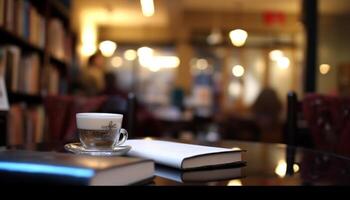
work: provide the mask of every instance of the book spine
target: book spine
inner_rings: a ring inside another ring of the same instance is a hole
[[[5,0],[0,0],[0,27],[4,26],[5,22]]]
[[[16,34],[20,36],[20,37],[24,37],[23,30],[23,26],[24,14],[23,10],[24,11],[23,7],[24,5],[22,0],[17,0],[16,5]]]
[[[13,32],[14,16],[14,0],[6,0],[5,6],[6,4],[5,13],[6,13],[5,16],[5,27],[8,31]]]
[[[23,23],[24,23],[23,27],[23,31],[24,39],[29,40],[30,34],[30,18],[29,20],[30,12],[30,4],[28,0],[24,0],[23,5],[24,3],[23,10]]]

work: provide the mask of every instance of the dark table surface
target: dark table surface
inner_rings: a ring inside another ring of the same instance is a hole
[[[238,147],[246,151],[243,155],[243,160],[246,161],[246,165],[227,169],[214,169],[206,171],[194,173],[204,181],[187,181],[186,177],[188,177],[184,172],[160,166],[156,166],[156,176],[150,185],[162,186],[195,185],[222,186],[279,186],[310,185],[350,185],[350,159],[329,153],[306,149],[279,144],[271,144],[236,141],[225,141],[210,144],[206,143],[186,141],[178,141],[186,143],[193,143],[230,148],[234,148]],[[53,151],[64,152],[63,145],[55,144],[41,144],[39,145],[30,145],[18,147],[11,147],[11,149],[21,149],[43,151]],[[165,169],[168,173],[163,173]]]

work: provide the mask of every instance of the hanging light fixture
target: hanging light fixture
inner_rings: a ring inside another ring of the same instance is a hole
[[[152,17],[154,15],[155,11],[154,1],[152,0],[140,0],[142,9],[142,12],[145,17]]]
[[[115,57],[111,59],[111,63],[113,68],[118,68],[122,67],[122,66],[124,62],[122,58],[117,56],[118,57]]]
[[[129,61],[133,61],[136,60],[137,56],[137,52],[135,50],[131,49],[130,49],[124,52],[124,58]]]
[[[290,65],[290,59],[288,57],[282,56],[284,57],[280,57],[276,62],[277,62],[277,66],[282,69],[288,69]]]
[[[331,68],[332,67],[328,64],[324,64],[320,65],[319,69],[321,74],[324,75],[328,74],[330,72]]]
[[[233,75],[238,78],[242,77],[245,73],[245,71],[244,67],[240,65],[237,65],[233,67],[232,72]]]
[[[115,51],[117,48],[117,44],[115,42],[107,40],[108,41],[104,41],[100,43],[99,48],[103,56],[107,57],[111,57],[115,52]]]
[[[235,29],[237,30],[232,30],[229,34],[229,36],[233,45],[237,47],[241,47],[244,46],[248,38],[248,34],[247,31],[240,29]]]
[[[270,60],[271,59],[273,61],[277,61],[281,58],[285,56],[284,55],[283,51],[276,49],[272,51],[269,53]]]

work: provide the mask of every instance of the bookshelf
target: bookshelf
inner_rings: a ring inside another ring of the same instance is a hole
[[[65,4],[70,0],[0,0],[0,69],[6,81],[8,97],[11,108],[9,112],[0,112],[0,127],[1,131],[0,140],[0,147],[6,144],[15,145],[22,144],[26,142],[42,142],[49,137],[44,135],[46,126],[43,106],[44,98],[48,95],[63,95],[67,94],[70,79],[69,72],[75,56],[74,40],[75,36],[70,27],[70,9]],[[19,123],[24,127],[12,127]]]

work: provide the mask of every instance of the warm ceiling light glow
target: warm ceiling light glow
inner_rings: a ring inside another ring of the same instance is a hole
[[[137,54],[140,58],[145,57],[152,57],[154,52],[155,51],[151,48],[147,47],[142,47],[137,50]]]
[[[134,61],[137,57],[137,52],[134,50],[130,49],[130,50],[125,51],[124,56],[125,59],[129,61]]]
[[[138,49],[137,54],[139,58],[140,65],[143,67],[147,68],[151,71],[153,72],[157,72],[161,70],[162,69],[169,68],[167,69],[175,68],[179,67],[180,63],[180,59],[178,57],[174,56],[154,56],[154,51],[152,48],[146,47],[142,47]]]
[[[118,68],[122,66],[123,64],[123,59],[122,58],[117,56],[117,57],[112,58],[111,63],[114,68]]]
[[[273,61],[277,61],[281,58],[285,56],[284,55],[283,51],[279,50],[274,50],[270,52],[269,55],[270,59]]]
[[[196,61],[196,65],[197,69],[202,70],[206,70],[209,66],[209,64],[207,60],[205,59],[199,59]]]
[[[276,61],[279,68],[280,67],[281,69],[285,69],[289,68],[290,64],[290,61],[288,57],[282,57],[280,58]]]
[[[142,12],[145,17],[150,17],[154,15],[155,11],[154,1],[152,0],[140,0],[142,9]]]
[[[229,181],[229,182],[227,186],[242,186],[242,184],[241,180],[233,180]]]
[[[245,72],[245,71],[244,67],[240,65],[235,65],[237,66],[234,66],[232,70],[232,74],[236,77],[238,77],[238,78],[243,76]]]
[[[137,52],[139,59],[140,65],[146,68],[148,68],[152,66],[153,62],[153,58],[154,50],[148,47],[143,47],[139,48]]]
[[[208,36],[207,40],[208,44],[212,45],[216,45],[222,42],[223,38],[222,39],[222,35],[219,29],[213,29],[213,30],[209,36]]]
[[[248,33],[245,31],[241,29],[238,29],[231,31],[229,35],[232,43],[233,43],[233,45],[237,47],[241,47],[245,45],[246,42],[248,37]]]
[[[81,48],[81,52],[80,50],[82,56],[84,56],[88,57],[94,54],[97,50],[96,45],[92,44],[89,44],[85,43],[87,44],[82,44]]]
[[[97,50],[97,28],[95,24],[93,22],[89,21],[84,21],[83,23],[82,21],[81,40],[81,47],[80,52],[82,56],[88,57],[94,54]]]
[[[155,56],[153,61],[153,65],[157,66],[161,68],[175,68],[179,67],[180,63],[180,59],[178,57],[174,56]]]
[[[330,72],[331,66],[328,64],[323,64],[321,65],[320,65],[319,69],[321,74],[324,75],[328,74]]]
[[[235,98],[239,97],[242,93],[242,86],[239,82],[235,81],[234,81],[230,83],[229,86],[228,91],[230,96]]]
[[[157,72],[160,71],[161,67],[156,65],[152,65],[148,67],[149,70],[153,72]]]
[[[111,57],[115,52],[115,51],[117,48],[117,44],[115,42],[111,41],[107,41],[109,40],[105,41],[104,41],[100,43],[99,48],[103,56],[107,57]]]

